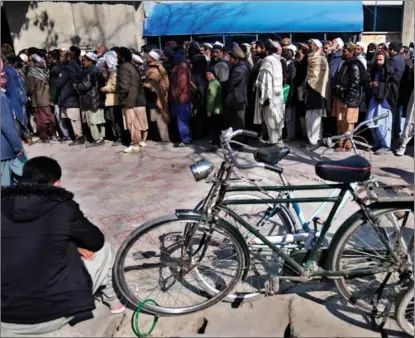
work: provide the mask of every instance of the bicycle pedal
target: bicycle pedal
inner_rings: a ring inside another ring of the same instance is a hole
[[[272,296],[279,292],[279,277],[272,277],[270,276],[268,280],[264,283],[265,292],[265,296]]]

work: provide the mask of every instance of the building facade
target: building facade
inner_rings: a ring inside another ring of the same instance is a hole
[[[140,49],[143,44],[143,37],[144,6],[142,1],[28,1],[4,1],[2,5],[2,43],[8,42],[14,46],[15,51],[30,47],[36,47],[48,49],[55,48],[67,48],[72,45],[76,45],[86,50],[94,50],[99,44],[103,43],[109,46],[124,46],[130,48]]]

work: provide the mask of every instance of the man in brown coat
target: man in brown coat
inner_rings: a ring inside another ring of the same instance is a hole
[[[51,103],[49,95],[49,78],[45,60],[38,55],[32,55],[33,64],[27,76],[28,95],[30,96],[31,104],[34,109],[37,133],[43,143],[47,143],[51,140],[57,140],[56,133],[56,126],[55,117],[51,109]]]
[[[169,143],[169,137],[168,124],[170,120],[169,116],[168,105],[169,80],[168,75],[164,67],[159,63],[160,55],[154,51],[150,51],[148,58],[148,69],[146,74],[146,78],[144,83],[144,87],[146,90],[147,105],[150,109],[151,121],[156,122],[160,137],[161,143]]]
[[[118,95],[118,100],[122,108],[124,121],[124,129],[126,126],[129,130],[131,135],[131,144],[122,152],[127,153],[139,152],[138,151],[146,146],[145,140],[146,142],[148,131],[148,124],[146,112],[146,102],[139,69],[134,66],[132,62],[132,54],[130,50],[122,46],[119,51],[119,59],[121,63],[118,70],[117,77],[116,91]]]

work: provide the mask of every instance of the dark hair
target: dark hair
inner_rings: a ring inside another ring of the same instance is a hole
[[[144,53],[148,53],[152,50],[151,49],[149,45],[143,45],[141,48],[141,49]]]
[[[272,43],[270,39],[267,39],[265,42],[265,48],[268,52],[273,53],[277,53],[278,51],[277,47]]]
[[[77,46],[73,45],[69,48],[70,51],[73,55],[74,59],[79,58],[81,54],[81,50]]]
[[[38,53],[38,49],[35,47],[31,47],[27,49],[28,56],[33,55]]]
[[[37,54],[44,59],[45,59],[47,54],[47,50],[45,49],[38,49],[38,50]]]
[[[405,53],[409,53],[409,48],[410,47],[406,46],[401,47],[403,48],[403,52]]]
[[[59,163],[55,160],[49,157],[43,156],[35,157],[26,162],[23,168],[23,172],[22,179],[23,182],[42,184],[53,184],[61,179],[62,173]]]
[[[60,59],[60,54],[59,50],[55,50],[57,49],[50,51],[48,54],[49,56],[57,61],[61,60]]]
[[[265,49],[265,45],[264,41],[260,40],[256,41],[255,43],[257,47],[259,46],[260,48]]]
[[[26,49],[21,49],[23,50],[19,51],[18,55],[25,54],[27,55],[28,54],[28,50]]]
[[[130,50],[128,48],[124,47],[120,47],[119,52],[119,59],[124,62],[130,62],[132,59],[132,54]]]

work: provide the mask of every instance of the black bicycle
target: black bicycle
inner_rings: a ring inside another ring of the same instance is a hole
[[[278,148],[263,149],[254,154],[256,163],[241,163],[230,145],[235,136],[259,137],[255,132],[229,129],[223,132],[221,139],[226,158],[212,180],[212,186],[200,210],[176,210],[175,214],[159,218],[143,224],[133,231],[119,249],[114,266],[114,277],[120,291],[127,301],[136,306],[146,298],[154,299],[158,305],[146,304],[143,310],[158,315],[182,315],[202,310],[224,299],[240,281],[245,279],[251,267],[250,245],[238,229],[220,216],[222,210],[248,232],[256,237],[255,245],[261,244],[261,250],[267,249],[269,253],[264,259],[278,260],[283,264],[283,268],[270,274],[265,282],[268,295],[278,292],[280,280],[303,282],[326,278],[334,281],[341,295],[356,306],[374,314],[382,315],[401,290],[401,286],[413,279],[413,209],[413,192],[403,187],[388,188],[368,187],[360,194],[351,187],[354,182],[366,182],[372,173],[369,162],[358,155],[339,161],[321,161],[316,164],[316,174],[323,179],[339,183],[312,185],[286,186],[263,186],[264,191],[307,191],[340,189],[339,196],[319,197],[238,199],[226,198],[227,192],[233,190],[228,182],[233,168],[245,169],[259,167],[278,173],[283,171],[277,164],[281,155]],[[320,231],[315,231],[307,250],[288,253],[228,206],[234,205],[261,204],[314,203],[327,202],[332,203],[332,208]],[[351,194],[359,210],[347,219],[336,231],[328,248],[322,251],[322,246],[337,210],[347,192]],[[206,178],[213,172],[213,165],[204,160],[190,167],[197,181]],[[253,186],[239,187],[237,191],[252,191]]]

